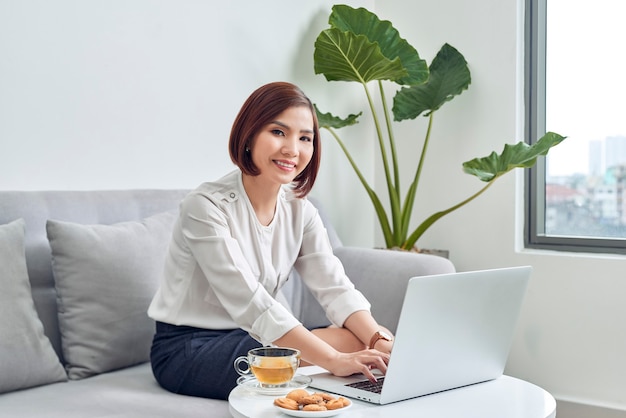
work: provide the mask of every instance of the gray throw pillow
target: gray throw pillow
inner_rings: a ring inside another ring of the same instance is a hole
[[[152,216],[141,221],[124,222],[112,225],[85,225],[61,221],[47,220],[47,232],[53,258],[53,270],[58,297],[59,321],[63,351],[69,378],[78,379],[148,361],[151,343],[154,332],[154,322],[147,315],[147,309],[160,280],[176,214],[172,211]]]
[[[44,333],[44,329],[36,311],[32,296],[25,258],[24,237],[25,222],[23,218],[5,225],[0,225],[0,393],[67,380],[67,377],[50,341]]]

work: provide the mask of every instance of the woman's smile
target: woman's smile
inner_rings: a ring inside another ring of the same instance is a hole
[[[291,171],[296,168],[296,164],[289,161],[279,160],[274,160],[274,161],[280,168],[285,170],[287,171]]]

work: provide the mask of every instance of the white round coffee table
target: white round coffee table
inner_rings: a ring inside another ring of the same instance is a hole
[[[472,418],[505,418],[509,417],[540,418],[554,418],[556,414],[556,402],[553,396],[542,388],[528,382],[508,376],[503,376],[496,380],[399,402],[381,406],[355,400],[352,407],[337,416],[341,418],[360,417],[373,418],[377,417],[412,418],[419,416],[434,418],[451,418],[455,417]],[[273,399],[277,396],[268,396],[254,393],[242,387],[236,387],[229,395],[229,411],[236,418],[247,417],[259,418],[286,417],[273,406]],[[313,374],[324,370],[317,367],[299,368],[299,374]]]

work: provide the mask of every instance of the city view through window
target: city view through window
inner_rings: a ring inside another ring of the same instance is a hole
[[[626,54],[622,54],[626,31],[624,20],[626,13],[626,2],[619,0],[598,0],[592,4],[562,0],[547,0],[546,63],[546,130],[557,132],[568,137],[563,143],[551,150],[546,160],[545,197],[545,234],[551,236],[591,237],[596,238],[626,238],[626,77]]]
[[[588,145],[588,153],[587,170],[558,175],[550,175],[550,156],[547,162],[548,174],[546,178],[546,193],[545,231],[548,235],[622,238],[626,237],[626,200],[624,195],[626,191],[626,136],[609,136],[601,140],[589,140]]]

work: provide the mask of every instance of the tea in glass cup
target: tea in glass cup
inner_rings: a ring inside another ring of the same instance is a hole
[[[296,349],[276,347],[263,347],[250,350],[247,356],[241,356],[236,359],[234,363],[235,370],[242,376],[252,373],[258,381],[261,387],[270,388],[286,387],[293,377],[300,363],[300,351]],[[247,366],[244,370],[239,366],[244,362]]]

